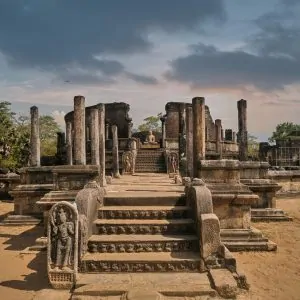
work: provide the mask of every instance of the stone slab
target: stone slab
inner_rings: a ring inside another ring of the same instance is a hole
[[[226,269],[210,269],[209,272],[212,282],[213,287],[216,289],[220,296],[226,298],[224,299],[228,299],[235,298],[237,294],[238,290],[237,282],[236,281],[233,276],[231,272]]]
[[[133,273],[121,274],[123,273],[115,274],[80,274],[76,286],[76,288],[73,295],[100,296],[122,294],[128,291],[138,289],[149,290],[158,292],[166,296],[200,296],[204,295],[211,296],[215,296],[216,292],[211,287],[207,273],[177,273],[153,273],[149,274],[145,273],[141,273],[137,274]]]

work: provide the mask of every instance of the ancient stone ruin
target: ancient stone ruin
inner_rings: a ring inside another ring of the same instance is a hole
[[[54,166],[40,166],[38,108],[31,108],[31,166],[21,170],[20,183],[9,192],[14,199],[14,213],[4,221],[10,224],[44,224],[45,234],[36,243],[34,249],[47,249],[48,278],[53,288],[62,289],[73,289],[73,299],[98,299],[102,297],[108,299],[178,299],[220,296],[226,298],[235,298],[239,288],[248,288],[246,277],[242,272],[230,252],[251,250],[274,251],[278,247],[253,226],[252,221],[267,220],[289,220],[284,212],[276,208],[274,197],[280,186],[268,176],[268,163],[248,161],[247,134],[247,101],[242,99],[238,103],[238,134],[231,129],[223,130],[221,119],[213,120],[203,97],[193,98],[191,103],[166,103],[166,112],[161,118],[162,130],[161,137],[150,131],[143,135],[132,135],[132,120],[129,116],[129,105],[125,103],[102,103],[86,108],[84,96],[75,96],[74,109],[65,116],[66,134],[59,133],[57,143],[58,163]]]

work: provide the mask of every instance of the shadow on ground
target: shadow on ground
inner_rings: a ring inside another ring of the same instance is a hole
[[[27,267],[36,272],[33,272],[27,275],[23,275],[25,280],[14,280],[4,281],[0,283],[0,286],[8,287],[14,289],[30,291],[39,291],[39,290],[51,288],[49,284],[47,276],[46,257],[46,252],[40,252],[28,263]]]
[[[19,234],[15,235],[3,232],[4,231],[3,229],[1,234],[0,232],[0,237],[9,238],[9,239],[2,244],[6,245],[10,245],[4,249],[7,250],[13,250],[18,251],[23,250],[28,247],[34,245],[37,238],[41,237],[44,233],[44,229],[43,226],[35,226]],[[13,228],[7,226],[7,232],[10,232],[9,228]]]

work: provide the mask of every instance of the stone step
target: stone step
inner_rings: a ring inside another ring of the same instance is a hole
[[[276,251],[278,246],[274,243],[270,241],[224,241],[222,240],[227,249],[233,252],[248,251]]]
[[[159,252],[157,253],[86,253],[81,261],[80,271],[84,273],[114,272],[191,272],[200,272],[200,252]]]
[[[23,226],[32,225],[37,225],[41,223],[42,221],[42,220],[32,216],[28,215],[8,215],[1,223],[0,221],[0,225],[5,226]]]
[[[147,291],[156,291],[162,294],[164,299],[170,299],[174,300],[179,299],[188,299],[207,300],[217,295],[216,291],[212,289],[210,281],[206,273],[173,273],[123,273],[111,274],[107,273],[103,274],[95,274],[79,273],[76,283],[76,288],[73,292],[73,296],[76,300],[91,299],[107,299],[102,297],[115,295],[116,299],[120,299],[124,293],[134,290]],[[141,294],[141,296],[134,299],[142,300],[149,299],[145,295]]]
[[[98,218],[107,219],[168,219],[185,218],[190,216],[192,209],[188,206],[104,206],[98,210]]]
[[[194,220],[190,219],[180,219],[158,220],[143,220],[111,219],[98,219],[93,222],[98,228],[98,234],[166,234],[193,233],[195,229]]]
[[[88,243],[88,247],[89,251],[93,253],[97,252],[106,253],[120,253],[125,252],[130,253],[137,252],[135,253],[144,252],[160,252],[199,251],[199,238],[195,235],[167,235],[169,236],[161,235],[92,235],[89,239]]]
[[[136,191],[132,192],[126,192],[118,193],[117,195],[113,192],[109,192],[104,198],[104,202],[105,206],[174,206],[185,205],[186,201],[184,194],[179,192],[157,192],[153,191],[150,195],[142,191]]]

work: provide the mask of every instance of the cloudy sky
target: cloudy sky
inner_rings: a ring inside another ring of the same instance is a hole
[[[237,128],[237,100],[243,98],[248,100],[248,131],[263,140],[269,136],[277,124],[286,121],[300,123],[300,0],[253,0],[249,1],[233,0],[91,0],[87,1],[79,0],[0,0],[0,101],[11,101],[14,112],[28,112],[31,105],[39,106],[41,114],[54,114],[58,121],[62,121],[62,115],[72,109],[73,97],[78,94],[85,95],[87,105],[112,102],[126,102],[130,104],[135,127],[146,117],[162,112],[167,101],[190,101],[195,96],[204,96],[214,119],[222,118],[224,128]]]

